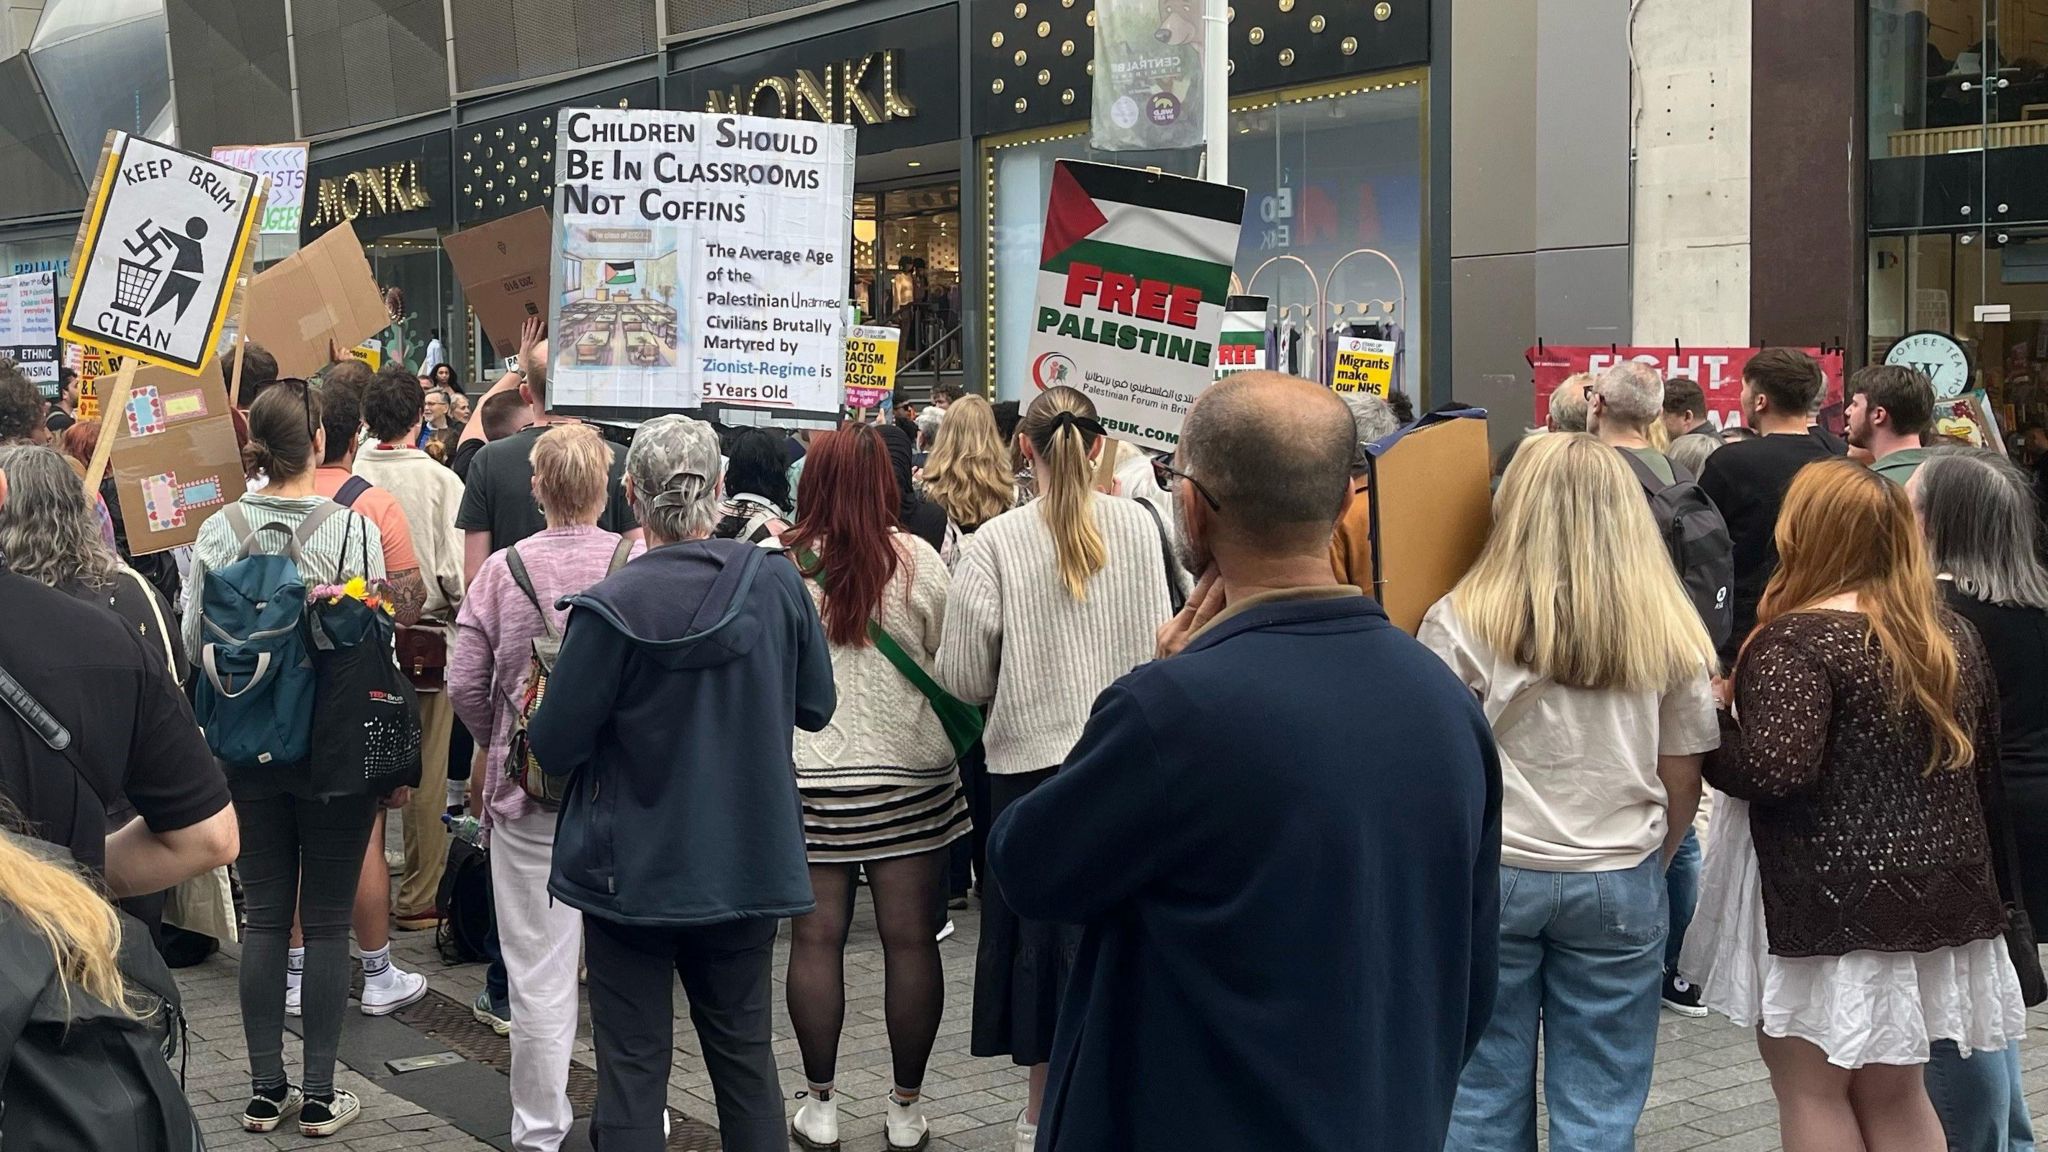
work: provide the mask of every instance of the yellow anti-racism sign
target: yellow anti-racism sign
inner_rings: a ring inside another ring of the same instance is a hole
[[[365,363],[373,370],[381,369],[383,361],[382,344],[374,340],[349,348],[346,354]]]
[[[896,327],[855,326],[849,328],[846,342],[845,405],[856,410],[878,408],[894,391],[900,333]]]
[[[1396,342],[1352,337],[1338,337],[1330,387],[1337,392],[1367,392],[1383,397],[1390,394],[1397,347]]]

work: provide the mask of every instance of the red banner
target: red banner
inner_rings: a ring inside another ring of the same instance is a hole
[[[1536,425],[1546,424],[1550,396],[1566,377],[1585,371],[1596,375],[1624,359],[1647,363],[1666,378],[1687,377],[1699,384],[1705,397],[1708,419],[1720,429],[1739,422],[1743,366],[1761,349],[1750,347],[1598,346],[1547,346],[1530,348],[1524,353],[1534,372]],[[1840,404],[1843,395],[1844,365],[1842,352],[1804,348],[1821,363],[1826,380],[1823,408],[1833,407],[1837,417],[1828,424],[1838,432]]]

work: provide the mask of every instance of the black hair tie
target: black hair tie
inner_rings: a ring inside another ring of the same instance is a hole
[[[1106,430],[1096,419],[1080,415],[1070,410],[1064,410],[1051,417],[1046,437],[1048,442],[1063,428],[1075,428],[1081,431],[1086,439],[1095,439],[1106,435]]]

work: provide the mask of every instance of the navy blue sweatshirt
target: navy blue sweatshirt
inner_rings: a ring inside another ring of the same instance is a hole
[[[573,777],[559,820],[549,892],[587,914],[624,924],[677,927],[802,914],[814,908],[793,767],[793,729],[821,730],[837,706],[826,636],[794,566],[784,557],[741,541],[703,540],[654,548],[566,604],[571,606],[561,652],[528,732],[534,753],[549,774]]]
[[[1368,598],[1356,596],[1268,601],[1218,621],[1177,656],[1135,669],[1100,696],[1084,733],[1056,777],[1007,809],[993,829],[989,863],[1009,902],[1021,916],[1086,926],[1058,1025],[1039,1140],[1040,1152],[1137,1152],[1186,1148],[1441,1152],[1460,1070],[1490,1016],[1497,972],[1500,781],[1493,737],[1471,693]]]

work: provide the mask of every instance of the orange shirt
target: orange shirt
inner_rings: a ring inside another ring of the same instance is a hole
[[[352,508],[377,525],[380,533],[386,571],[392,577],[419,567],[413,546],[409,527],[401,507],[393,496],[385,490],[371,486],[356,499]],[[316,470],[315,481],[316,491],[330,499],[335,499],[341,488],[353,475],[347,468],[339,466],[321,466]]]

